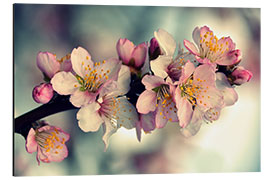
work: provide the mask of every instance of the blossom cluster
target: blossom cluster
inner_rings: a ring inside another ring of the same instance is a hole
[[[247,82],[252,78],[252,73],[239,65],[242,59],[241,52],[230,37],[217,38],[207,26],[195,28],[192,34],[194,43],[188,40],[182,41],[186,50],[178,46],[172,35],[163,29],[158,29],[151,40],[137,45],[127,39],[120,38],[116,44],[117,58],[111,58],[99,61],[93,60],[90,53],[83,47],[74,48],[71,53],[58,60],[55,55],[49,52],[39,52],[37,56],[37,65],[44,75],[44,82],[34,88],[33,97],[36,102],[45,104],[53,100],[53,95],[69,95],[71,104],[79,109],[76,116],[80,129],[85,132],[94,132],[103,127],[104,134],[102,139],[107,150],[110,136],[117,132],[118,128],[136,129],[138,141],[141,141],[141,131],[148,133],[156,129],[165,127],[168,121],[172,122],[179,126],[180,132],[187,137],[194,135],[198,132],[202,124],[217,121],[224,107],[233,105],[239,98],[234,88]],[[26,148],[29,153],[37,151],[37,160],[43,162],[60,161],[67,157],[68,152],[65,143],[69,138],[68,134],[59,128],[46,124],[41,126],[31,128],[26,141]]]

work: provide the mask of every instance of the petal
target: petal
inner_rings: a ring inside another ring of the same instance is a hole
[[[195,67],[193,63],[192,63],[188,60],[187,62],[182,69],[181,75],[179,81],[181,83],[185,83],[187,79],[191,76],[195,69]]]
[[[29,132],[26,140],[26,145],[25,143],[26,150],[28,153],[32,153],[37,151],[37,147],[38,147],[37,143],[35,139],[35,132],[33,128],[31,128]]]
[[[139,97],[136,104],[136,107],[139,113],[146,114],[150,112],[150,111],[154,111],[156,109],[157,95],[154,91],[150,90],[145,90]]]
[[[222,93],[217,88],[213,87],[207,87],[209,88],[202,89],[200,95],[201,96],[197,96],[197,104],[203,109],[205,109],[217,107],[222,107],[224,102]]]
[[[194,81],[193,81],[195,85],[197,85],[202,86],[202,85],[206,87],[207,86],[215,86],[215,80],[216,78],[215,71],[212,65],[208,64],[204,64],[197,67],[194,72]]]
[[[141,139],[141,127],[142,129],[141,125],[141,121],[137,121],[136,124],[136,133],[137,139],[140,143]]]
[[[173,61],[173,57],[171,56],[164,56],[162,55],[157,58],[157,59],[150,61],[151,70],[153,71],[155,75],[160,77],[164,79],[165,78],[168,76],[167,72],[167,68],[172,61]]]
[[[136,123],[139,119],[139,117],[135,107],[124,97],[119,97],[121,98],[117,98],[117,99],[119,103],[118,107],[121,108],[117,111],[116,116],[118,117],[117,122],[118,126],[120,127],[122,126],[126,128],[127,129],[131,129],[135,127],[136,127]]]
[[[63,71],[68,72],[72,71],[72,64],[70,59],[66,60],[64,60],[61,64],[60,71]]]
[[[120,69],[117,82],[117,86],[118,90],[120,93],[121,94],[126,94],[130,89],[131,76],[129,67],[125,65],[121,65],[121,69]]]
[[[141,126],[145,132],[149,132],[155,129],[156,125],[155,120],[154,112],[150,112],[147,114],[140,114],[140,118]]]
[[[178,117],[179,121],[179,125],[183,128],[187,126],[191,120],[193,112],[191,103],[185,98],[180,98],[176,103],[178,111],[177,112]]]
[[[104,121],[103,126],[104,134],[102,138],[103,141],[105,146],[104,149],[104,151],[106,151],[108,147],[109,143],[109,139],[117,130],[118,129],[117,126],[113,126],[110,121],[110,119],[109,121],[108,119]]]
[[[54,90],[58,93],[62,95],[68,95],[73,93],[80,85],[78,82],[78,81],[74,75],[70,72],[60,72],[56,74],[55,75],[51,80],[51,83],[53,87]]]
[[[146,59],[147,51],[147,45],[144,43],[139,44],[138,47],[137,45],[133,51],[131,57],[132,55],[132,57],[135,61],[135,67],[139,68],[142,67]]]
[[[189,50],[188,51],[197,56],[200,56],[199,50],[197,48],[194,44],[194,43],[191,42],[187,40],[183,40],[185,41],[183,42],[185,47]]]
[[[60,69],[60,63],[58,62],[53,54],[48,52],[39,52],[36,59],[38,68],[50,78],[52,78],[56,72],[58,72]]]
[[[192,36],[194,41],[199,48],[200,45],[200,30],[197,26],[193,31]]]
[[[70,102],[76,107],[80,107],[88,104],[93,102],[94,101],[95,101],[97,95],[98,95],[97,93],[93,93],[86,91],[81,91],[78,89],[72,94],[71,94],[70,98]]]
[[[170,34],[164,30],[162,29],[158,29],[158,31],[155,31],[154,34],[155,37],[158,42],[161,49],[165,54],[165,55],[172,56],[174,55],[176,47],[176,43],[171,34]]]
[[[100,106],[98,103],[94,102],[89,104],[88,105],[83,107],[79,110],[77,114],[78,124],[81,129],[85,132],[89,132],[89,131],[93,132],[98,130],[100,126],[104,121],[103,120],[100,116],[98,112],[99,108],[100,110]]]
[[[226,106],[230,106],[234,104],[238,99],[238,95],[236,91],[234,89],[230,84],[227,79],[226,75],[220,72],[216,73],[216,85],[217,87],[221,92],[223,94],[224,102]]]
[[[194,136],[199,130],[202,124],[202,114],[203,112],[198,109],[200,108],[195,108],[192,116],[192,120],[190,122],[185,128],[181,128],[180,130],[182,134],[186,137]]]
[[[120,38],[117,43],[116,47],[118,55],[120,59],[121,60],[125,63],[123,64],[128,64],[130,60],[132,57],[132,53],[135,47],[135,46],[132,42],[125,38],[125,39]]]
[[[156,113],[155,120],[156,124],[156,128],[163,128],[166,124],[168,120],[167,117],[166,117],[164,112],[162,108],[162,104],[161,104],[162,102],[160,101],[158,105],[157,109],[155,113]]]
[[[86,74],[90,73],[89,72],[89,68],[93,68],[93,63],[91,59],[91,55],[88,52],[88,51],[81,47],[77,47],[79,48],[74,48],[71,54],[71,59],[72,67],[75,73],[81,77],[82,78],[84,78]]]
[[[240,61],[242,57],[241,55],[241,51],[239,50],[232,50],[234,51],[230,51],[226,53],[225,53],[223,57],[217,60],[216,61],[217,64],[222,65],[231,65],[235,64]]]
[[[144,87],[148,90],[151,90],[155,88],[160,86],[161,85],[165,83],[163,79],[161,77],[152,75],[145,75],[142,80],[142,83],[146,86]]]

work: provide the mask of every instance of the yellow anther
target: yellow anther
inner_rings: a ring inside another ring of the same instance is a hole
[[[160,116],[161,115],[164,113],[160,112]]]
[[[103,60],[102,62],[103,64],[106,63],[106,60]]]
[[[49,152],[50,150],[50,148],[46,149],[46,152]]]
[[[86,56],[86,59],[89,60],[89,56]]]
[[[55,151],[55,154],[58,154],[58,151]]]

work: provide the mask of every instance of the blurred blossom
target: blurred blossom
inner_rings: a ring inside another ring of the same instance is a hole
[[[39,103],[44,104],[48,103],[52,98],[54,94],[52,86],[50,83],[42,83],[39,85],[35,86],[32,92],[32,96],[35,101],[35,102]]]
[[[156,59],[160,54],[161,56],[161,52],[158,42],[155,37],[150,40],[150,45],[148,53],[149,53],[149,59],[151,60]]]

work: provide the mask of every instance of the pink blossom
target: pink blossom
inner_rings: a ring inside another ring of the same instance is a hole
[[[40,164],[40,160],[43,162],[47,163],[52,162],[59,162],[61,161],[68,156],[68,151],[65,142],[69,140],[69,134],[65,132],[61,129],[57,127],[53,126],[46,125],[44,126],[39,128],[35,130],[31,128],[28,134],[26,141],[26,149],[28,153],[38,152],[37,153],[36,158],[38,162],[38,164]]]
[[[56,55],[53,54],[49,52],[39,52],[36,59],[38,68],[42,71],[47,78],[51,79],[57,72],[62,71],[67,71],[65,72],[71,71],[72,67],[71,66],[70,56],[69,54],[59,60],[56,59]]]
[[[136,70],[140,70],[143,66],[146,60],[147,52],[147,47],[146,43],[142,43],[136,46],[132,42],[127,39],[122,39],[121,37],[118,41],[116,46],[118,55],[119,55],[120,60],[122,60],[123,64],[127,65],[136,69]]]
[[[196,27],[193,32],[193,39],[195,43],[195,44],[187,40],[184,40],[184,44],[187,49],[192,53],[194,54],[197,60],[201,63],[211,63],[221,65],[230,65],[238,63],[241,59],[241,52],[239,49],[235,49],[235,44],[230,37],[223,37],[220,39],[217,38],[210,29],[206,26],[200,28]]]
[[[149,52],[148,50],[149,54],[150,61],[151,60],[156,59],[158,56],[162,54],[161,51],[159,44],[155,37],[151,39],[150,42]]]
[[[79,47],[72,50],[71,57],[72,69],[74,70],[75,74],[68,72],[63,71],[58,73],[52,78],[51,82],[54,90],[58,93],[62,95],[70,95],[70,102],[76,107],[80,107],[96,100],[97,95],[98,95],[104,86],[105,86],[113,80],[116,80],[121,67],[121,62],[117,59],[112,58],[107,60],[103,60],[102,62],[93,62],[89,53],[83,47]]]
[[[252,78],[253,74],[249,71],[244,68],[245,67],[239,66],[232,72],[231,77],[232,75],[232,82],[237,85],[240,85],[247,82]]]
[[[168,121],[177,122],[178,120],[176,113],[177,112],[176,108],[175,103],[173,100],[173,96],[172,91],[173,93],[174,86],[168,82],[165,82],[161,77],[150,75],[146,75],[142,80],[142,82],[145,86],[146,90],[139,96],[136,106],[139,113],[143,114],[147,114],[150,112],[154,112],[156,125],[157,128],[161,128],[165,126],[167,122]]]
[[[215,83],[216,77],[214,67],[208,64],[201,65],[195,68],[194,64],[188,61],[185,65],[182,70],[182,74],[177,83],[176,81],[177,86],[175,90],[175,99],[177,110],[178,108],[177,114],[179,119],[179,123],[182,128],[186,127],[190,122],[194,116],[194,112],[198,107],[198,111],[204,112],[210,109],[210,108],[214,108],[219,107],[223,105],[223,98],[222,94],[216,87]]]
[[[38,103],[45,104],[47,103],[52,99],[53,95],[53,89],[51,84],[49,83],[42,83],[39,85],[35,86],[34,90],[33,88],[32,96],[34,100]]]

